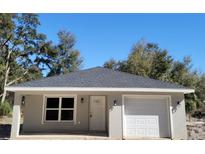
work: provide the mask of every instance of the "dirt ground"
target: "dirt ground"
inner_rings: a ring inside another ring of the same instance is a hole
[[[200,119],[192,118],[191,121],[187,121],[187,127],[188,139],[191,140],[205,140],[205,119]]]

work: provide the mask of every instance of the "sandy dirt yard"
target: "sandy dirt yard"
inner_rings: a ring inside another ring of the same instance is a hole
[[[191,140],[205,140],[205,119],[193,119],[191,122],[187,121],[187,125],[188,139]]]

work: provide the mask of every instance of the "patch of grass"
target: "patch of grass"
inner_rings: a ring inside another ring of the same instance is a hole
[[[6,116],[10,114],[12,110],[12,108],[9,102],[6,101],[0,104],[0,116]]]

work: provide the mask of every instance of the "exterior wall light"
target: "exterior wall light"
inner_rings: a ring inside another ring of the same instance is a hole
[[[114,100],[113,103],[115,107],[117,104],[117,100]]]
[[[181,102],[179,101],[178,100],[177,105],[181,105]]]
[[[24,106],[25,104],[25,96],[22,96],[21,101],[21,105]]]
[[[84,103],[84,98],[81,98],[80,102],[83,103]]]

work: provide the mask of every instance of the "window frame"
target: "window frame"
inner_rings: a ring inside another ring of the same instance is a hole
[[[74,122],[72,123],[76,124],[77,102],[77,96],[76,94],[72,95],[68,94],[48,94],[43,96],[43,109],[42,114],[43,112],[42,117],[42,124],[46,123],[55,122],[61,123],[66,122]],[[64,108],[60,107],[62,106],[62,98],[74,98],[74,107],[72,108]],[[59,98],[59,107],[57,108],[47,108],[47,98]],[[58,110],[58,120],[46,120],[46,111],[49,110]],[[64,110],[73,110],[73,120],[61,120],[61,111]]]

